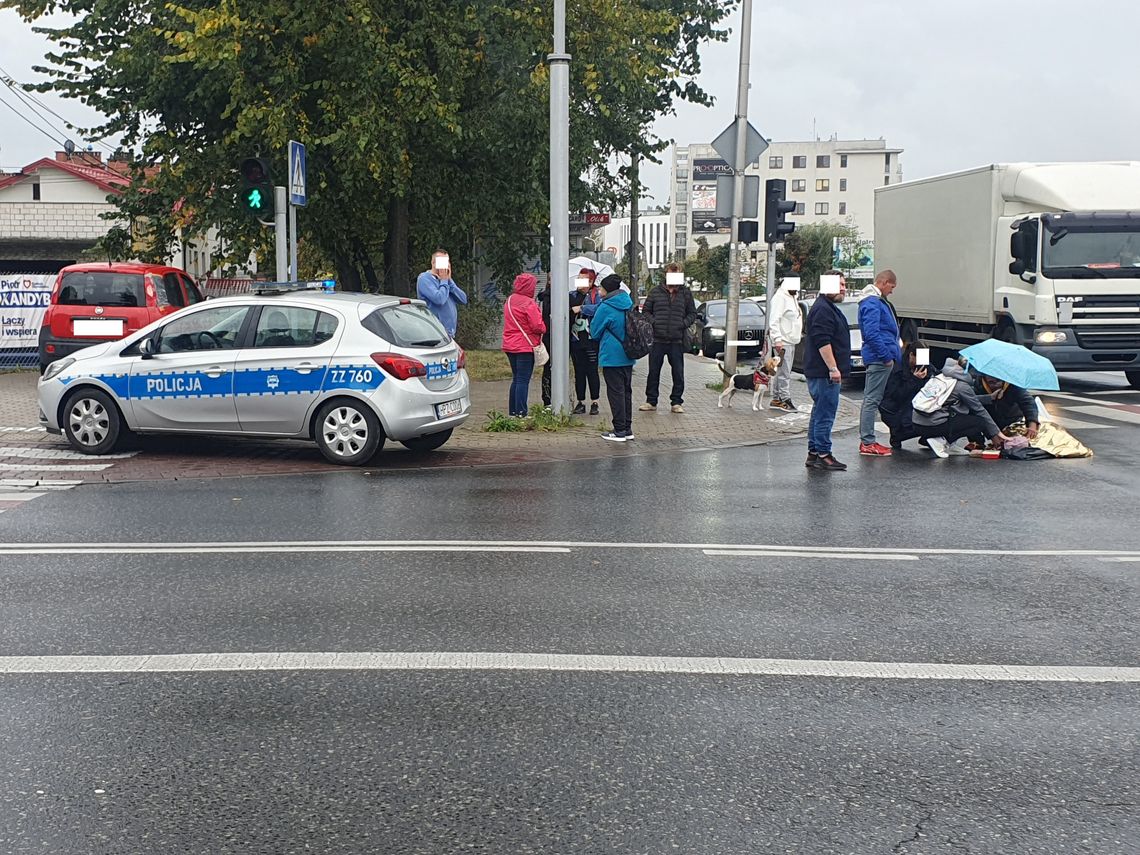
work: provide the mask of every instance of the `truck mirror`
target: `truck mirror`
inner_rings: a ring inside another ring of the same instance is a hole
[[[1020,230],[1011,235],[1010,246],[1010,254],[1014,259],[1023,261],[1026,256],[1026,245],[1025,234]],[[1011,272],[1022,272],[1020,271],[1013,271],[1011,266]],[[1024,264],[1022,269],[1024,270]]]
[[[1011,274],[1020,277],[1026,270],[1025,262],[1019,258],[1015,258],[1009,265],[1008,269]]]

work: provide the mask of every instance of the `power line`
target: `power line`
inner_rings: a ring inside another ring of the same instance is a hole
[[[40,112],[37,107],[46,111],[64,123],[66,129],[78,131],[78,127],[24,88],[6,69],[0,66],[0,81],[41,120],[49,127],[57,131],[61,130],[54,126],[51,121]],[[114,153],[115,149],[97,139],[87,139],[86,141],[100,146],[110,153]],[[68,131],[60,131],[66,137]]]
[[[62,146],[65,143],[38,125],[2,98],[0,98],[0,103],[7,107],[15,113],[20,118],[42,134],[46,136],[54,142]]]

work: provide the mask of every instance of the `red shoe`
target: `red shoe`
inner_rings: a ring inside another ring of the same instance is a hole
[[[860,444],[859,453],[865,456],[882,456],[880,457],[892,456],[892,450],[876,442],[871,444],[863,443]]]

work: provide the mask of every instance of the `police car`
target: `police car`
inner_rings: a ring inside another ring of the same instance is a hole
[[[366,464],[389,438],[419,452],[440,448],[470,415],[470,400],[464,353],[421,301],[387,296],[339,293],[285,286],[267,286],[257,294],[209,300],[151,324],[123,339],[90,347],[51,364],[38,383],[41,423],[52,433],[63,433],[76,451],[95,455],[109,453],[128,433],[196,433],[313,439],[329,461],[349,465]]]

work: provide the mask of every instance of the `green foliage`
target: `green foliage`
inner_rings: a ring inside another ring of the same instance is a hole
[[[850,239],[854,226],[827,222],[820,222],[797,227],[795,231],[786,237],[783,247],[777,254],[777,275],[781,277],[793,275],[799,276],[804,290],[817,289],[820,275],[832,268],[834,259],[833,248],[835,238]]]
[[[472,296],[467,306],[460,306],[458,310],[458,320],[455,339],[466,351],[478,350],[492,345],[491,337],[498,329],[503,316],[500,304]]]
[[[496,273],[517,271],[522,258],[548,252],[548,73],[552,4],[517,0],[459,3],[442,0],[341,0],[331,3],[267,0],[252,5],[238,0],[0,0],[30,21],[58,11],[65,24],[37,27],[57,44],[41,69],[50,79],[39,88],[82,100],[109,119],[93,135],[122,135],[124,145],[136,153],[134,185],[116,203],[145,240],[142,257],[157,259],[167,251],[178,228],[191,240],[217,225],[231,266],[243,263],[251,251],[269,261],[271,235],[239,209],[236,167],[245,156],[267,157],[277,183],[284,183],[288,139],[307,144],[309,205],[298,218],[302,256],[335,267],[343,288],[379,288],[382,281],[407,293],[414,269],[424,269],[433,249],[446,246],[458,272],[479,260]],[[617,155],[636,151],[649,158],[667,144],[646,132],[654,116],[670,113],[677,98],[708,104],[709,96],[696,84],[702,43],[727,37],[719,26],[736,3],[717,0],[580,0],[568,6],[568,50],[571,54],[571,209],[610,209],[631,183],[624,167],[612,176],[609,165]]]
[[[527,431],[558,432],[582,427],[584,423],[570,414],[547,412],[541,404],[531,406],[528,416],[524,418],[507,416],[496,410],[489,412],[483,428],[485,432],[523,432]]]

